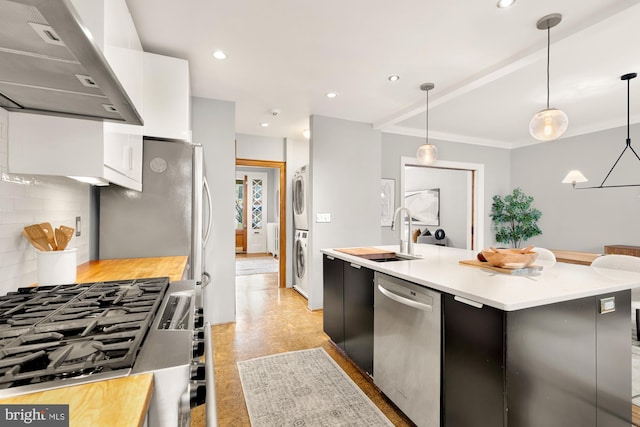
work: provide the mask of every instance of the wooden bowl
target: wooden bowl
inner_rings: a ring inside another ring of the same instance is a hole
[[[496,249],[492,247],[488,250],[483,250],[482,253],[488,263],[496,267],[511,269],[523,268],[533,264],[539,254],[530,250],[534,247],[529,247],[522,249]]]

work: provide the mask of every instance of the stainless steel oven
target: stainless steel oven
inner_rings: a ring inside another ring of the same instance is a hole
[[[23,288],[0,297],[0,398],[148,372],[154,374],[154,389],[148,415],[149,426],[189,426],[190,409],[206,401],[206,377],[204,365],[199,359],[205,352],[202,304],[198,285],[192,280],[171,282],[166,278],[157,278]]]
[[[199,287],[191,280],[172,282],[170,290],[153,322],[132,370],[132,374],[150,372],[154,373],[154,389],[148,413],[148,423],[150,427],[160,427],[189,426],[191,409],[206,402],[205,364],[199,360],[205,353],[204,317]]]

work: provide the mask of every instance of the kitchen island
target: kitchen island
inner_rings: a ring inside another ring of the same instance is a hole
[[[153,389],[153,374],[143,374],[78,385],[16,396],[0,400],[0,404],[40,405],[45,404],[69,404],[69,426],[74,427],[94,426],[99,427],[121,426],[126,427],[143,426]],[[145,258],[91,261],[78,266],[77,283],[155,277],[170,277],[170,280],[180,280],[183,276],[187,260],[186,256]]]
[[[640,274],[630,272],[559,263],[534,275],[517,276],[461,265],[458,261],[475,259],[475,252],[428,245],[415,245],[421,259],[379,262],[331,249],[324,250],[325,312],[325,332],[359,365],[373,366],[373,278],[380,273],[441,292],[441,392],[440,401],[442,425],[449,426],[585,426],[629,426],[631,422],[631,382],[630,289],[640,286]],[[339,314],[340,303],[334,304],[340,284],[343,298],[341,302],[344,312]],[[398,246],[381,246],[379,250],[396,251]],[[376,381],[376,372],[363,367]],[[343,323],[342,330],[335,320],[341,316]],[[357,288],[358,297],[349,296]]]

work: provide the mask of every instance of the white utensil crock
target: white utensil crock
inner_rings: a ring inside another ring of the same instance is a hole
[[[51,285],[70,284],[75,283],[76,279],[77,261],[77,248],[73,248],[60,251],[37,251],[37,281],[38,285]]]

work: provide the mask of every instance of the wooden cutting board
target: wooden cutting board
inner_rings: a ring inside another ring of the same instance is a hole
[[[523,268],[515,269],[510,269],[498,267],[492,265],[487,262],[482,262],[476,259],[471,260],[462,260],[458,262],[462,265],[469,266],[479,268],[486,269],[494,271],[505,274],[516,275],[526,275],[535,273],[540,272],[544,267],[536,265],[531,265],[527,267]]]
[[[379,249],[371,247],[360,247],[356,248],[349,248],[335,249],[335,251],[370,259],[373,258],[386,258],[395,256],[395,252],[386,250]]]

